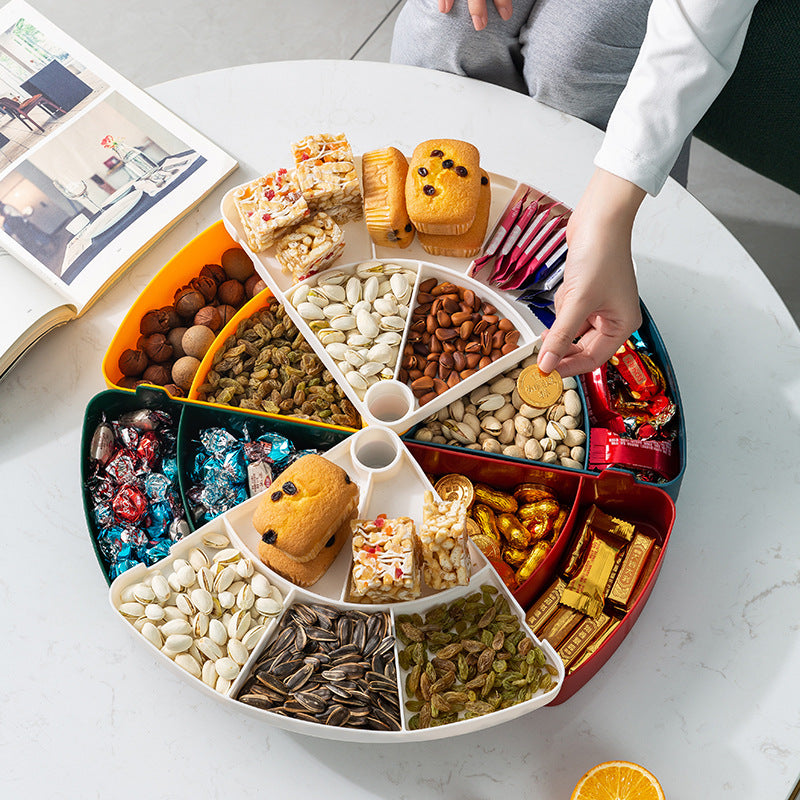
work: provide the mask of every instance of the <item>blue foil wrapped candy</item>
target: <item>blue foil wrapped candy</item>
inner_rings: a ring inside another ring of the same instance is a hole
[[[187,493],[187,498],[192,509],[192,516],[197,524],[204,524],[251,497],[251,487],[256,487],[254,494],[268,487],[273,476],[284,470],[298,455],[295,446],[287,437],[268,431],[253,438],[247,424],[243,424],[240,430],[233,431],[229,429],[216,427],[203,429],[199,432],[196,442],[197,447],[190,476],[192,485]]]

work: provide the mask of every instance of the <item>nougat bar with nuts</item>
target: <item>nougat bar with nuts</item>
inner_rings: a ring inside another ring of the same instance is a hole
[[[340,225],[362,216],[362,194],[351,148],[344,134],[319,134],[304,138],[291,146],[295,161],[299,184],[311,211],[325,211]]]
[[[388,519],[381,515],[374,520],[356,520],[351,523],[353,556],[350,592],[350,599],[355,602],[378,603],[415,599],[421,595],[421,583],[415,536],[414,520],[407,517]]]
[[[277,241],[275,255],[284,270],[290,272],[297,282],[331,266],[341,255],[345,246],[342,230],[328,214],[320,211],[281,236]]]
[[[427,491],[424,498],[423,515],[423,522],[418,534],[423,562],[423,578],[430,588],[438,590],[460,585],[467,585],[470,579],[471,565],[467,542],[466,517],[466,505],[459,499],[447,501],[434,501],[433,492]]]
[[[303,196],[294,170],[280,169],[243,185],[234,192],[233,201],[240,218],[248,244],[253,251],[260,252],[271,246],[280,234],[293,227],[309,215],[309,208]]]

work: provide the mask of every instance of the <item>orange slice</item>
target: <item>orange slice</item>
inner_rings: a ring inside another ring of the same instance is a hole
[[[644,767],[630,762],[620,761],[608,761],[591,768],[580,780],[571,795],[571,800],[665,800],[665,795],[657,779]]]

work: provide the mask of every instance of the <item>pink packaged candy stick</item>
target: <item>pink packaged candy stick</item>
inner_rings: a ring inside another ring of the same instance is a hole
[[[490,283],[496,281],[508,268],[508,264],[514,258],[511,254],[519,250],[519,242],[540,207],[537,199],[523,210],[518,219],[506,238],[495,260],[495,266],[489,278]]]
[[[492,261],[508,235],[522,211],[524,203],[530,191],[530,187],[525,187],[524,191],[519,198],[508,210],[500,221],[483,255],[473,261],[469,273],[474,276],[486,265]]]
[[[550,216],[554,204],[543,205],[539,204],[537,211],[529,225],[528,229],[507,258],[503,260],[502,269],[496,269],[493,278],[495,283],[502,286],[514,273],[518,266],[519,259]]]
[[[504,284],[503,288],[508,289],[518,289],[553,254],[566,239],[566,227],[562,226],[546,243],[540,247],[540,255],[525,262],[522,266],[518,266],[515,272],[508,281]]]
[[[551,237],[562,227],[566,224],[566,215],[562,213],[557,216],[552,217],[542,228],[526,248],[517,265],[518,269],[524,269],[536,256],[543,246],[547,245]]]

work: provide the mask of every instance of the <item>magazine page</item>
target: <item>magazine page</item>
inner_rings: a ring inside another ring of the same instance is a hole
[[[9,254],[0,249],[0,284],[2,288],[0,295],[0,377],[9,368],[28,346],[53,327],[74,317],[76,312],[74,306],[68,305],[62,294],[46,284]]]
[[[237,163],[226,153],[114,71],[23,2],[14,0],[0,10],[0,245],[81,311],[130,261],[234,169]]]

